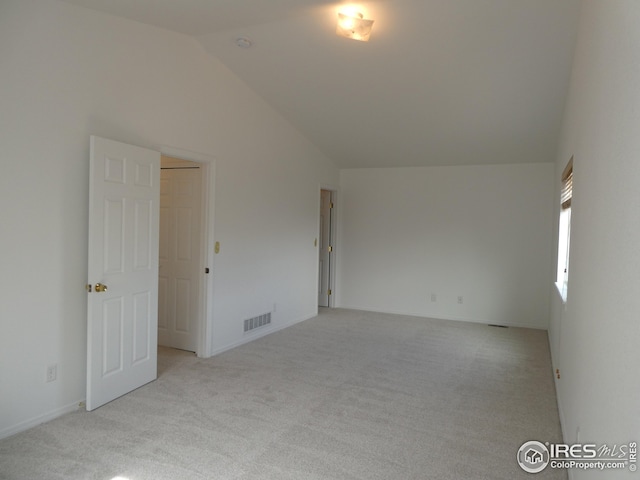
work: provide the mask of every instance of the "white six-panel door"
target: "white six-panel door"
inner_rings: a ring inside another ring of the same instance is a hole
[[[200,281],[204,271],[201,260],[201,230],[202,178],[201,169],[198,163],[179,160],[168,157],[162,157],[160,205],[160,248],[158,345],[196,352],[198,339],[200,295]]]
[[[159,229],[160,157],[159,152],[91,136],[90,168],[88,298],[87,382],[86,402],[87,410],[92,410],[155,379],[157,374],[158,241]]]

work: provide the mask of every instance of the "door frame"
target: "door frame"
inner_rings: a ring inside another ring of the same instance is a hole
[[[317,198],[318,203],[316,211],[320,213],[321,203],[321,194],[322,190],[331,191],[331,200],[334,205],[330,220],[330,244],[333,248],[332,254],[329,257],[329,287],[333,292],[328,298],[328,308],[334,308],[338,303],[336,300],[337,293],[336,282],[337,261],[339,249],[337,247],[338,233],[339,199],[339,188],[334,185],[324,184],[320,184],[317,190]],[[316,287],[315,291],[318,292],[319,288],[320,268],[318,259],[319,255],[316,255]],[[317,240],[320,236],[320,220],[318,216],[318,223]],[[317,304],[316,309],[320,308]]]
[[[200,164],[202,169],[202,181],[201,236],[201,257],[203,264],[203,268],[209,268],[209,274],[203,274],[203,280],[200,284],[199,298],[200,298],[198,321],[198,338],[196,346],[196,356],[204,358],[212,356],[214,291],[213,290],[213,277],[215,273],[214,262],[214,253],[215,195],[216,161],[215,157],[201,153],[170,146],[162,145],[157,148],[162,155],[195,162]]]

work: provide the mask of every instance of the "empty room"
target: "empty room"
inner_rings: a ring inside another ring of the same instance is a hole
[[[318,0],[249,1],[195,0],[0,0],[1,261],[0,275],[0,479],[485,479],[552,478],[573,480],[635,478],[640,427],[640,294],[640,192],[640,4],[635,0],[382,0],[351,4]]]

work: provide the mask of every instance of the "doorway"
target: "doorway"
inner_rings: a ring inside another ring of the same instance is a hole
[[[170,147],[162,147],[158,151],[94,136],[90,136],[89,210],[87,304],[87,369],[86,408],[90,411],[157,378],[158,308],[164,308],[159,299],[160,227],[161,152],[183,165],[179,157],[196,161],[200,171],[200,213],[192,213],[200,229],[199,234],[188,233],[199,240],[199,270],[196,302],[191,305],[197,313],[195,333],[196,345],[189,348],[202,358],[212,356],[213,304],[213,282],[208,274],[213,264],[215,177],[215,157]]]
[[[194,352],[198,350],[202,313],[202,277],[205,270],[202,256],[203,230],[202,208],[203,204],[203,183],[202,164],[163,155],[161,159],[160,197],[160,224],[158,290],[158,345]]]
[[[335,268],[335,254],[334,250],[335,226],[335,217],[334,213],[335,203],[335,194],[332,190],[320,189],[320,196],[319,225],[319,240],[318,249],[319,253],[318,278],[318,306],[323,307],[330,307],[333,305],[332,298],[333,281]]]

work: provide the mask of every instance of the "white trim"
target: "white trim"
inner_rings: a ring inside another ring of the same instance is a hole
[[[281,325],[277,326],[268,327],[260,332],[256,332],[237,341],[217,348],[211,353],[211,357],[225,352],[254,341],[258,339],[271,334],[287,328],[295,324],[309,320],[318,316],[318,312],[316,312],[296,320],[291,321]]]
[[[501,322],[497,323],[495,320],[475,319],[463,317],[449,316],[441,316],[443,315],[433,316],[425,313],[406,311],[384,310],[376,310],[368,307],[348,306],[341,305],[339,308],[344,309],[366,312],[406,316],[415,317],[428,319],[439,320],[463,322],[484,325],[490,325],[490,324],[516,328],[527,328],[548,331],[548,328],[528,323],[522,324],[507,322]]]
[[[337,293],[336,282],[336,274],[338,262],[339,248],[337,244],[338,236],[338,217],[340,205],[339,204],[339,187],[334,185],[320,183],[317,191],[318,205],[315,211],[320,212],[321,196],[322,190],[331,191],[331,200],[334,205],[333,212],[331,216],[331,233],[330,244],[334,247],[333,254],[330,258],[330,265],[329,284],[333,294],[329,296],[328,303],[328,308],[336,308],[336,297]],[[318,284],[320,275],[319,268],[319,262],[317,259],[316,264],[316,287],[315,291],[318,292],[319,288]],[[320,235],[320,226],[318,221],[317,234],[316,238],[319,239]],[[316,315],[319,307],[316,300]]]
[[[212,357],[213,339],[214,313],[214,293],[215,255],[214,251],[215,239],[215,196],[216,164],[215,159],[205,165],[205,173],[207,180],[207,185],[203,193],[203,213],[206,217],[204,225],[205,229],[203,247],[203,258],[210,271],[204,283],[205,303],[203,310],[205,313],[205,320],[202,325],[201,348],[197,355],[201,357]]]
[[[6,428],[0,432],[0,440],[27,430],[62,416],[80,409],[80,404],[84,402],[84,398],[65,406],[58,408],[39,416],[24,421]]]
[[[564,282],[560,283],[556,281],[554,284],[556,288],[557,293],[562,302],[562,303],[566,310],[567,296],[567,282]]]
[[[156,148],[162,155],[173,157],[184,160],[187,160],[199,163],[215,163],[216,159],[215,157],[207,154],[192,151],[175,147],[167,146],[162,145]]]
[[[202,200],[202,230],[201,257],[205,266],[210,269],[210,274],[204,274],[204,280],[201,285],[200,304],[199,332],[196,353],[198,357],[206,358],[212,356],[214,297],[213,287],[214,263],[214,254],[215,198],[216,158],[210,155],[169,146],[158,147],[161,154],[181,159],[201,163],[203,171]]]

